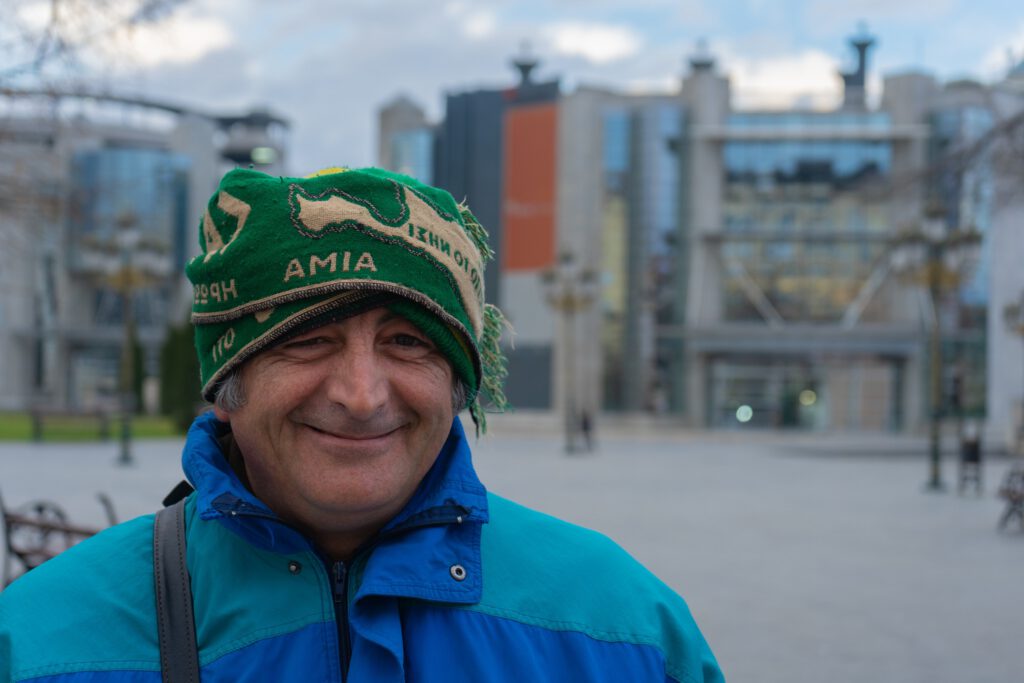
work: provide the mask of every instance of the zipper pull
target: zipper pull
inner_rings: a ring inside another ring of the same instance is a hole
[[[341,666],[341,679],[343,683],[346,679],[351,657],[347,596],[347,573],[348,569],[344,562],[339,561],[334,563],[332,567],[334,607],[338,636],[339,655]]]
[[[347,567],[344,562],[339,561],[334,563],[332,568],[333,580],[333,591],[335,603],[342,604],[347,600],[346,589]]]

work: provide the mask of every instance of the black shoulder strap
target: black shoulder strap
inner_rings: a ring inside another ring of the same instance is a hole
[[[180,500],[173,505],[157,511],[154,527],[154,573],[159,643],[161,658],[162,679],[164,683],[199,683],[198,650],[195,631],[192,594],[186,560],[185,535],[185,500]]]
[[[166,495],[162,502],[164,507],[169,507],[181,500],[185,498],[195,490],[187,480],[182,480]]]

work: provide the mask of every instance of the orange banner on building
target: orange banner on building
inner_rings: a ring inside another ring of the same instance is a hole
[[[557,103],[510,107],[506,112],[504,126],[502,214],[502,232],[501,265],[503,271],[523,271],[544,269],[554,264],[556,245],[557,126]]]

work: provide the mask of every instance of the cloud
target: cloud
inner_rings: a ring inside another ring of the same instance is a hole
[[[352,28],[341,46],[334,38],[305,35],[303,48],[282,68],[280,49],[265,55],[253,50],[244,60],[260,64],[259,77],[238,82],[237,91],[244,89],[251,102],[265,102],[292,121],[289,169],[297,173],[330,165],[360,165],[376,163],[377,108],[401,93],[411,98],[434,120],[440,117],[446,89],[465,90],[481,87],[509,87],[517,79],[507,60],[517,52],[519,36],[531,35],[506,19],[485,39],[472,39],[467,33],[482,36],[489,30],[488,10],[466,3],[451,3],[439,7],[412,1],[400,3],[367,3],[358,7],[348,5],[336,22],[323,21],[335,31],[344,26]],[[334,4],[320,3],[326,17]],[[397,15],[403,16],[400,26],[395,23]]]
[[[1020,23],[1013,32],[1007,35],[1004,39],[991,41],[992,47],[983,57],[977,69],[985,78],[996,80],[1005,76],[1009,68],[1024,61],[1024,23]]]
[[[38,30],[44,28],[50,21],[52,13],[52,9],[49,2],[42,0],[36,0],[19,5],[15,11],[16,16],[28,29]]]
[[[78,52],[88,65],[99,67],[104,63],[129,64],[133,69],[146,68],[165,63],[185,63],[194,61],[213,50],[225,47],[234,41],[232,32],[221,19],[202,15],[192,5],[161,16],[138,18],[141,0],[111,0],[93,8],[86,2],[69,2],[60,4],[60,11],[55,13],[48,0],[29,0],[18,5],[14,12],[14,18],[30,35],[39,34],[45,29],[52,31],[61,43]],[[222,15],[224,6],[217,8]]]
[[[165,64],[186,64],[194,62],[214,51],[228,47],[236,41],[230,27],[219,18],[203,16],[193,11],[185,10],[173,14],[156,23],[124,28],[117,31],[110,41],[100,48],[104,57],[130,60],[136,67],[149,68]]]
[[[833,107],[842,99],[841,81],[837,73],[838,66],[834,58],[826,53],[816,50],[807,50],[795,55],[763,59],[734,55],[724,58],[721,63],[731,80],[734,104],[741,108],[763,108],[772,109],[798,106],[814,109],[823,109]]]
[[[466,18],[462,25],[462,30],[463,34],[470,38],[477,40],[487,38],[494,34],[497,26],[497,19],[493,13],[485,12],[477,12]]]
[[[482,9],[470,3],[454,1],[446,3],[443,8],[443,13],[449,18],[456,23],[460,33],[471,40],[483,40],[494,35],[498,25],[497,15],[492,10]]]
[[[596,64],[604,64],[632,56],[641,50],[642,42],[640,38],[635,32],[623,27],[604,24],[566,22],[555,24],[545,27],[544,34],[554,51],[561,55],[581,57]]]
[[[730,74],[735,104],[745,107],[782,108],[796,103],[815,108],[834,106],[842,98],[837,66],[849,67],[849,52],[838,38],[797,43],[805,27],[819,37],[825,32],[815,25],[803,27],[804,9],[779,9],[763,0],[750,0],[726,5],[697,0],[562,0],[541,3],[536,0],[444,0],[433,4],[415,0],[303,0],[291,4],[273,0],[195,0],[178,8],[186,24],[216,16],[229,33],[200,41],[199,57],[150,55],[157,65],[120,74],[140,84],[139,92],[192,104],[205,111],[229,112],[263,103],[292,121],[288,168],[297,173],[337,163],[360,165],[376,162],[377,107],[402,93],[414,99],[434,121],[443,115],[445,93],[513,86],[518,78],[508,64],[526,38],[540,63],[535,76],[541,81],[560,76],[563,83],[639,91],[676,92],[695,38],[707,35],[719,70]],[[853,0],[818,3],[819,13],[834,7],[844,35],[865,11]],[[1005,41],[990,41],[980,50],[963,51],[956,62],[970,69],[990,49],[1003,59]],[[904,40],[901,33],[882,30],[886,56]],[[946,52],[965,41],[950,38],[947,30],[939,48]],[[869,77],[869,95],[878,88],[877,66]],[[910,16],[907,9],[879,7],[879,11]],[[921,12],[924,0],[907,0]],[[939,11],[946,11],[948,0],[938,0]],[[936,36],[930,24],[923,35]]]

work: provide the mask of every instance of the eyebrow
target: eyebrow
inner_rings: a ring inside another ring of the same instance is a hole
[[[421,328],[408,318],[400,314],[389,309],[385,309],[385,313],[378,319],[377,323],[378,327],[394,321],[401,321],[409,324],[418,330],[422,331]]]
[[[422,332],[421,328],[412,321],[406,317],[389,309],[381,307],[384,311],[374,324],[378,328],[395,321],[402,321],[412,326],[416,329]],[[325,327],[344,324],[348,317],[341,320],[336,320],[314,328],[290,336],[285,342],[304,338],[312,334]]]

